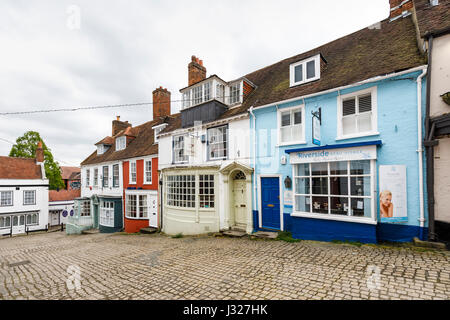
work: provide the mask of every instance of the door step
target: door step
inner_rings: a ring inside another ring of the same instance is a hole
[[[251,236],[252,237],[256,238],[271,239],[275,239],[278,237],[278,233],[277,232],[263,231],[257,231],[259,232],[252,233]]]
[[[150,227],[140,228],[140,233],[145,234],[152,234],[157,232],[158,230],[158,228]]]
[[[227,231],[222,231],[222,234],[226,236],[233,237],[242,237],[246,235],[247,235],[247,233],[243,231],[235,230],[225,230]]]
[[[95,234],[99,233],[99,229],[86,229],[88,230],[84,230],[80,233],[85,234]]]

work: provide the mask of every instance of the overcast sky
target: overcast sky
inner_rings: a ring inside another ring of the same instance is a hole
[[[0,5],[0,112],[21,111],[145,102],[151,102],[153,89],[160,86],[168,88],[174,101],[180,99],[179,89],[187,86],[187,66],[193,54],[202,59],[209,75],[216,74],[228,81],[366,27],[388,17],[389,0],[295,0],[185,1],[105,1],[101,0],[75,1],[55,0],[51,1],[1,0]],[[13,141],[28,130],[38,131],[61,165],[77,165],[95,150],[94,143],[111,134],[111,122],[117,114],[135,126],[153,119],[151,105],[144,106],[70,112],[0,116],[0,155],[8,155],[12,145],[4,140]],[[172,103],[172,113],[179,111],[179,103]]]

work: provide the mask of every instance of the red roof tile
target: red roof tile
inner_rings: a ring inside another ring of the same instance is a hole
[[[62,166],[60,166],[61,171],[61,175],[62,179],[70,179],[74,174],[82,172],[80,171],[82,170],[78,167]]]
[[[58,190],[60,191],[53,190],[49,190],[49,201],[63,201],[72,200],[78,197],[80,197],[81,193],[81,189],[74,189],[70,190]]]
[[[37,165],[34,158],[20,158],[0,156],[0,179],[42,179],[41,169],[40,165]]]

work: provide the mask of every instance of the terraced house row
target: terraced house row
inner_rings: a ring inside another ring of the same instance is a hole
[[[439,180],[439,190],[448,190],[450,182],[433,178],[448,175],[449,143],[449,107],[450,5],[449,1],[407,0],[390,0],[390,17],[374,25],[235,79],[222,79],[218,74],[208,75],[202,60],[193,55],[188,67],[188,85],[179,90],[183,101],[181,111],[171,115],[171,93],[161,87],[153,91],[153,120],[134,127],[118,118],[112,122],[112,133],[97,143],[97,149],[82,162],[82,197],[76,200],[76,212],[67,225],[67,233],[79,233],[84,229],[99,228],[101,232],[137,232],[142,228],[160,228],[167,234],[196,234],[234,230],[250,234],[259,230],[290,231],[295,238],[319,240],[351,240],[371,243],[381,241],[410,241],[415,237],[422,239],[444,239],[450,220],[445,198],[435,197],[434,187]],[[443,157],[434,157],[431,152],[441,152]]]

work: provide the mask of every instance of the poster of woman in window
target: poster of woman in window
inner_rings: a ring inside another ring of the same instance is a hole
[[[379,207],[381,222],[404,222],[408,220],[407,213],[406,179],[406,166],[402,165],[382,165],[379,169],[380,174],[379,197]]]

